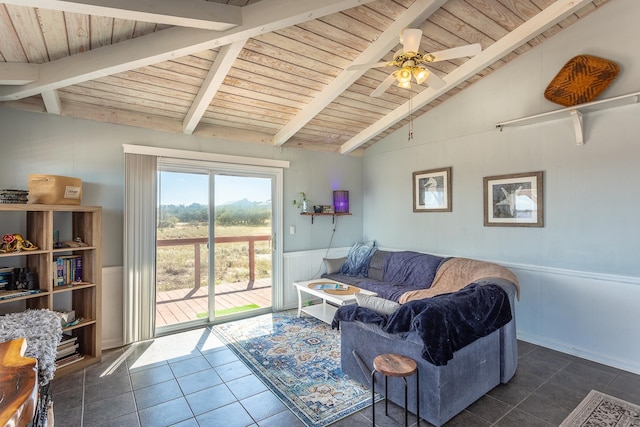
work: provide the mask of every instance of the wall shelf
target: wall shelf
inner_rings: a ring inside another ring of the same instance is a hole
[[[340,216],[351,215],[351,213],[323,213],[305,212],[301,212],[300,215],[307,216],[311,216],[311,222],[313,225],[314,221],[314,217],[317,216],[332,216],[332,223],[335,223],[335,218],[336,216]]]
[[[573,106],[558,110],[520,118],[502,122],[496,124],[496,128],[501,129],[508,126],[523,126],[555,120],[565,118],[571,118],[573,123],[576,143],[578,145],[584,145],[583,123],[582,118],[583,113],[600,110],[607,109],[640,102],[640,92],[636,92],[630,94]]]

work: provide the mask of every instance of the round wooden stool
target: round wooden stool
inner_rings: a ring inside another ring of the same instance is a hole
[[[371,375],[372,405],[372,418],[373,426],[375,427],[375,374],[378,372],[385,376],[385,415],[388,415],[388,401],[387,397],[388,391],[388,377],[400,377],[404,382],[404,398],[405,420],[405,427],[408,426],[408,415],[407,382],[406,378],[417,372],[417,365],[415,361],[409,357],[397,354],[383,354],[374,358],[373,363],[373,369]],[[419,409],[419,375],[416,375],[416,412],[418,427],[420,422]]]

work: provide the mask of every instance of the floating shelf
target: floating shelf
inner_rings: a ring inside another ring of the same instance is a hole
[[[558,110],[497,123],[495,127],[501,130],[503,127],[512,126],[523,126],[565,118],[571,118],[573,122],[577,145],[584,145],[583,123],[582,118],[583,113],[612,108],[640,102],[640,92],[636,92],[630,94],[573,106]]]
[[[336,216],[340,216],[351,215],[351,213],[323,213],[305,212],[301,212],[300,215],[307,216],[311,216],[311,222],[313,225],[314,221],[314,217],[317,216],[333,216],[332,223],[335,223],[335,218]]]

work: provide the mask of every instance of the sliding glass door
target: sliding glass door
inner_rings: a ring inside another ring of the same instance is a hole
[[[158,169],[158,213],[156,269],[156,334],[173,331],[222,319],[242,317],[270,310],[272,305],[273,256],[272,256],[274,181],[273,177],[236,167],[232,169],[204,168],[186,164],[161,164]]]
[[[262,177],[225,175],[215,174],[214,179],[214,212],[215,218],[214,229],[215,252],[214,257],[214,270],[215,294],[214,305],[216,318],[261,308],[269,308],[272,304],[272,261],[271,244],[272,234],[271,179]]]

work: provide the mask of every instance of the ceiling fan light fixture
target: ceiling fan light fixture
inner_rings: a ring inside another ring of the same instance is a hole
[[[396,72],[396,78],[399,83],[407,82],[410,83],[412,74],[412,69],[409,67],[404,67],[402,68]]]
[[[426,80],[429,75],[429,71],[427,69],[419,67],[415,67],[413,70],[413,74],[416,81],[420,86]]]
[[[408,81],[399,81],[398,83],[398,87],[406,89],[411,89],[411,84],[410,80]]]

